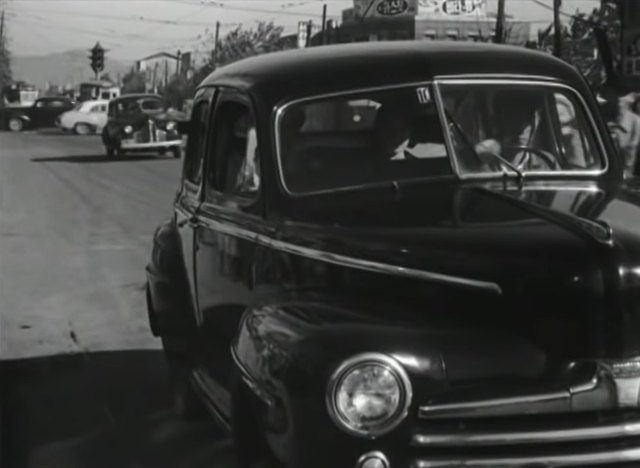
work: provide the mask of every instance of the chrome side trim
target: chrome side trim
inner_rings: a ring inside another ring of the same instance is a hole
[[[503,292],[499,285],[495,283],[438,273],[420,269],[415,269],[338,254],[313,248],[306,247],[275,239],[270,236],[253,232],[243,228],[219,222],[207,217],[201,217],[200,221],[202,225],[222,233],[253,242],[284,252],[297,255],[331,264],[359,269],[376,273],[389,274],[397,276],[460,286],[485,290],[499,295]]]
[[[424,447],[466,447],[489,446],[504,446],[522,444],[535,444],[558,443],[580,442],[640,436],[640,421],[623,423],[612,423],[599,425],[561,429],[525,430],[516,432],[507,430],[489,432],[485,431],[479,432],[462,430],[454,433],[430,432],[422,431],[413,435],[411,441],[411,446]]]
[[[474,400],[450,403],[434,404],[420,406],[418,416],[425,419],[437,419],[463,417],[467,418],[517,414],[519,409],[528,409],[528,413],[543,413],[545,408],[540,406],[553,404],[564,405],[566,410],[570,411],[573,396],[591,392],[597,389],[601,382],[599,370],[596,370],[595,374],[586,381],[574,384],[566,389],[544,393],[519,395],[487,399]]]
[[[570,393],[567,391],[559,391],[550,393],[537,395],[527,395],[481,400],[441,404],[425,405],[419,408],[419,417],[425,419],[467,417],[474,417],[487,416],[487,412],[491,412],[496,411],[500,414],[509,414],[511,408],[515,406],[522,406],[537,405],[556,402],[570,404]]]
[[[456,457],[423,457],[412,462],[411,468],[521,468],[525,467],[548,468],[579,467],[605,465],[610,466],[617,463],[626,463],[640,461],[640,448],[624,448],[620,449],[563,454],[556,454],[528,456],[483,456],[474,457],[461,455]]]

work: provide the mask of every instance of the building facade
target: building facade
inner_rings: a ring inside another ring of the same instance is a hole
[[[341,25],[328,31],[326,42],[353,42],[387,40],[457,40],[492,41],[495,31],[497,17],[488,13],[486,7],[486,0],[354,0],[354,7],[344,10]],[[508,16],[505,21],[506,43],[524,45],[531,38],[531,23],[517,20]],[[312,43],[317,43],[321,40],[316,37]]]

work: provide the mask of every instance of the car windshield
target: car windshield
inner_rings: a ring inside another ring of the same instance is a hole
[[[593,129],[583,107],[574,92],[564,87],[524,83],[452,82],[439,84],[446,126],[441,120],[432,86],[428,85],[348,93],[299,101],[285,106],[279,114],[277,123],[280,161],[285,187],[292,192],[306,193],[388,182],[453,174],[452,164],[460,176],[496,177],[505,174],[562,174],[601,170],[605,165],[595,141]],[[445,127],[451,142],[451,152],[446,148]]]
[[[435,103],[428,88],[405,87],[362,91],[295,102],[287,106],[281,111],[277,122],[280,160],[285,186],[292,192],[313,192],[394,181],[400,179],[449,175],[453,173]]]
[[[493,175],[506,173],[537,174],[571,173],[602,170],[604,166],[604,161],[594,139],[594,133],[584,108],[573,91],[563,87],[537,84],[481,82],[473,83],[466,81],[445,83],[439,86],[457,167],[460,175]]]
[[[164,110],[164,105],[162,100],[153,98],[146,98],[144,99],[126,99],[119,101],[116,105],[117,115],[137,114],[141,112],[150,113],[156,112]]]

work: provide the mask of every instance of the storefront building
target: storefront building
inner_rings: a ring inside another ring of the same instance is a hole
[[[329,32],[329,42],[353,42],[387,40],[457,40],[492,41],[497,19],[487,13],[486,0],[354,0],[354,7],[344,10],[341,26]],[[505,22],[508,43],[523,45],[529,40],[532,26],[529,22],[507,18]]]

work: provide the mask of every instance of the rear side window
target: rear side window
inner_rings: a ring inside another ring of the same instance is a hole
[[[208,100],[202,100],[196,104],[192,112],[190,130],[188,137],[187,146],[184,163],[184,169],[183,174],[185,179],[193,184],[199,185],[202,179],[202,163],[204,154],[206,150],[207,132],[207,125],[210,108],[210,104]]]

